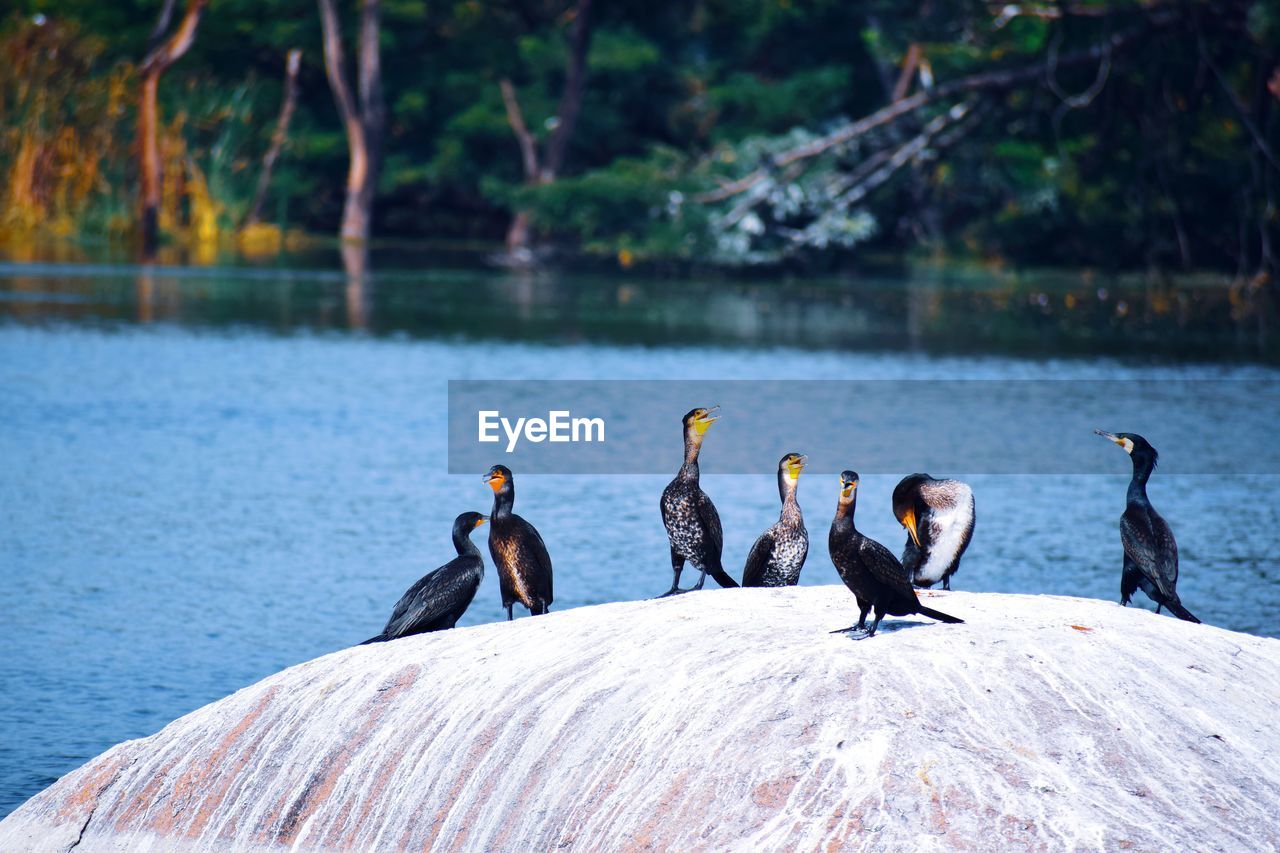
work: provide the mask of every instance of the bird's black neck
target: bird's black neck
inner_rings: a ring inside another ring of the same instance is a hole
[[[495,492],[493,508],[491,515],[495,518],[508,516],[512,514],[512,509],[514,501],[514,484],[509,482],[500,491]]]
[[[471,540],[470,535],[474,528],[456,527],[453,531],[452,536],[453,544],[458,555],[463,556],[471,555],[477,556],[481,553],[475,543]]]
[[[698,460],[702,439],[693,428],[685,431],[684,446],[685,453],[684,462],[678,474],[681,479],[697,482],[700,474]]]
[[[1134,455],[1132,459],[1133,467],[1133,474],[1128,488],[1127,499],[1129,503],[1145,504],[1149,503],[1146,491],[1146,486],[1155,466],[1155,460],[1149,456],[1140,456]]]
[[[848,499],[841,498],[838,503],[833,525],[833,530],[853,532],[857,529],[854,521],[857,497],[856,492]]]

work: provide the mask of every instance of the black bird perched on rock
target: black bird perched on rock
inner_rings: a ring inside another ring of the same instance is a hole
[[[916,473],[903,478],[894,489],[892,500],[894,516],[909,532],[901,561],[913,584],[927,589],[941,580],[945,590],[950,590],[950,578],[958,570],[960,561],[972,538],[975,519],[975,503],[972,491],[967,484],[953,479],[935,479],[926,474]]]
[[[684,462],[677,475],[665,489],[660,500],[661,515],[669,538],[671,562],[674,575],[671,589],[663,595],[671,595],[686,591],[679,588],[679,581],[686,559],[702,573],[692,590],[701,590],[708,573],[723,587],[739,586],[722,567],[723,534],[720,519],[713,503],[700,487],[698,457],[705,433],[718,417],[715,412],[718,407],[693,409],[683,417]]]
[[[797,499],[798,479],[806,464],[806,457],[796,453],[787,453],[779,462],[777,478],[782,507],[779,519],[756,540],[748,556],[743,575],[742,587],[771,587],[796,585],[808,552],[808,536]]]
[[[1120,528],[1124,554],[1121,589],[1121,604],[1127,606],[1134,592],[1140,587],[1157,606],[1157,614],[1163,606],[1180,619],[1197,623],[1201,622],[1182,605],[1175,589],[1179,571],[1177,543],[1169,526],[1150,503],[1146,491],[1146,484],[1158,461],[1158,452],[1144,437],[1131,433],[1112,434],[1095,428],[1095,433],[1112,441],[1123,448],[1131,457],[1133,469],[1132,478],[1128,487],[1126,508],[1121,517]]]
[[[859,532],[854,523],[859,477],[855,472],[845,470],[841,475],[841,485],[836,512],[829,534],[829,553],[839,575],[857,600],[860,611],[858,623],[840,632],[867,631],[867,637],[874,636],[884,615],[906,616],[918,613],[946,623],[959,623],[963,620],[921,605],[902,565],[885,546]],[[865,620],[871,607],[875,607],[875,621],[868,630]]]
[[[507,612],[509,622],[513,617],[513,607],[516,602],[523,604],[533,616],[547,613],[553,600],[552,563],[542,538],[534,527],[512,511],[515,495],[513,474],[505,465],[494,465],[483,478],[494,492],[494,503],[490,518],[489,548],[499,579],[503,606]]]
[[[452,527],[452,541],[458,556],[454,559],[423,577],[406,591],[396,604],[382,632],[361,644],[381,642],[422,633],[451,629],[470,605],[483,578],[484,568],[480,552],[469,535],[487,520],[477,512],[466,512],[457,516]]]

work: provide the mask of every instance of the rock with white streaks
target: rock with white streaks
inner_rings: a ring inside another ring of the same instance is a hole
[[[952,849],[1027,848],[1256,850],[1280,848],[1280,643],[1090,600],[952,592],[929,595],[929,604],[968,621],[946,626],[919,617],[886,620],[879,637],[861,641],[829,632],[855,619],[853,600],[842,587],[717,590],[661,600],[599,606],[345,650],[289,669],[176,721],[152,737],[121,744],[58,781],[0,823],[0,850],[80,850],[419,849]]]

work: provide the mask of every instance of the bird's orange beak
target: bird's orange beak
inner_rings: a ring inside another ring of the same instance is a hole
[[[491,487],[491,489],[496,493],[500,491],[505,482],[505,477],[499,473],[494,473],[484,481]]]
[[[907,529],[912,540],[918,548],[921,547],[918,536],[917,529],[917,521],[915,515],[914,508],[908,508],[901,520],[902,525]]]

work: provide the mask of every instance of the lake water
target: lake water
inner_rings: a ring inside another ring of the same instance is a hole
[[[528,276],[459,270],[384,273],[363,284],[335,272],[0,264],[0,566],[6,590],[0,649],[0,815],[120,739],[148,735],[178,716],[271,673],[374,635],[406,586],[450,557],[449,525],[458,511],[489,509],[490,494],[476,473],[450,476],[446,448],[447,379],[1037,379],[1280,379],[1271,306],[1214,284],[1159,288],[1068,276],[1053,280],[965,277],[818,283],[650,281],[626,275]],[[1115,463],[1110,475],[972,475],[979,515],[975,539],[954,582],[960,589],[1118,597],[1120,557],[1117,531],[1129,466],[1117,448],[1103,444]],[[1267,474],[1179,475],[1157,471],[1149,491],[1181,543],[1183,601],[1207,623],[1280,637],[1280,478]],[[661,593],[671,579],[657,500],[667,476],[550,475],[521,479],[517,510],[541,529],[556,562],[556,610]],[[725,565],[737,576],[753,539],[778,515],[773,474],[717,476],[710,443],[703,481],[725,520]],[[813,542],[802,583],[838,583],[824,546],[836,489],[817,478],[802,481],[801,496]],[[904,537],[888,508],[895,475],[863,477],[859,527],[897,550]],[[1275,435],[1269,408],[1238,411],[1224,443]],[[503,618],[492,567],[463,625]],[[672,413],[672,473],[679,464],[677,412]]]

